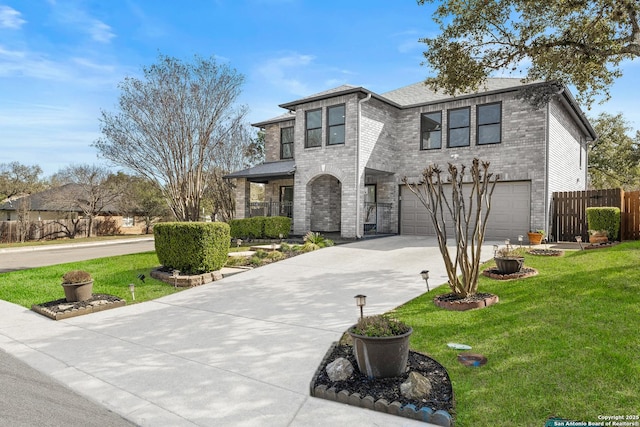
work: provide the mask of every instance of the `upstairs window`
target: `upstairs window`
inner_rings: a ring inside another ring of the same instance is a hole
[[[479,145],[501,143],[501,103],[496,103],[477,106],[477,144]]]
[[[442,136],[441,124],[442,120],[442,112],[434,112],[432,113],[425,113],[421,114],[421,137],[420,150],[437,149],[441,148]]]
[[[305,111],[306,125],[306,131],[305,146],[306,148],[315,147],[320,147],[322,143],[322,112],[321,108],[316,110]]]
[[[294,128],[295,127],[288,127],[280,129],[280,159],[292,159],[293,157]]]
[[[327,136],[327,145],[336,145],[345,143],[345,105],[340,105],[336,106],[328,107],[327,112],[327,118],[328,122],[327,125],[328,129]]]
[[[448,110],[448,147],[461,147],[470,145],[470,107]]]

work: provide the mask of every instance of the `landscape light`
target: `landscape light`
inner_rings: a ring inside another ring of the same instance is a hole
[[[136,301],[135,300],[135,284],[131,283],[127,286],[129,286],[129,290],[132,296],[132,300]]]
[[[360,317],[362,320],[363,316],[363,308],[366,304],[366,296],[361,294],[359,294],[354,297],[356,300],[356,304],[360,309]]]
[[[424,270],[420,272],[420,273],[423,279],[425,280],[428,292],[430,291],[428,282],[429,276],[429,270]]]

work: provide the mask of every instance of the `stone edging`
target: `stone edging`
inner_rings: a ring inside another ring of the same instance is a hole
[[[223,277],[220,270],[196,275],[178,275],[176,280],[174,279],[171,273],[164,271],[160,268],[152,269],[149,275],[153,278],[178,287],[191,287],[198,286],[218,280],[222,279]]]
[[[79,307],[70,307],[68,310],[55,312],[41,305],[36,304],[32,305],[32,310],[38,313],[54,320],[61,320],[74,317],[106,310],[125,306],[127,301],[120,299],[116,301],[96,300],[95,304]],[[73,302],[68,304],[73,306]]]
[[[350,394],[348,390],[338,390],[334,387],[329,388],[325,385],[321,385],[314,387],[317,378],[322,368],[330,361],[328,360],[338,343],[334,342],[330,347],[315,373],[310,384],[310,394],[311,396],[380,412],[429,423],[445,427],[453,427],[453,418],[447,411],[441,410],[433,411],[433,409],[424,407],[418,410],[414,404],[402,405],[399,401],[389,402],[385,399],[375,400],[371,395],[362,396],[358,393]]]

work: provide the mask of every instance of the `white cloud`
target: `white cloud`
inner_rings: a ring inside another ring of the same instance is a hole
[[[265,61],[258,71],[260,75],[273,85],[278,86],[297,96],[306,96],[312,92],[307,85],[301,82],[297,76],[304,72],[313,61],[315,57],[311,55],[306,55],[295,53],[275,58]]]
[[[86,12],[75,5],[68,3],[59,4],[55,2],[51,4],[55,19],[66,26],[82,33],[86,34],[93,40],[100,43],[108,43],[116,36],[111,26],[91,16]]]
[[[92,39],[98,42],[105,43],[109,43],[111,39],[115,37],[111,27],[103,22],[96,20],[92,20],[88,25],[86,29],[90,35]]]
[[[21,13],[18,11],[8,6],[0,5],[0,28],[19,29],[27,21],[21,18]]]

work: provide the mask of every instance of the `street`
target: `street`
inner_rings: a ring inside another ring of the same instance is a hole
[[[120,255],[150,251],[154,251],[154,242],[153,237],[146,237],[123,240],[111,240],[100,242],[76,244],[68,243],[58,245],[36,246],[13,249],[0,249],[0,273],[63,263]]]

